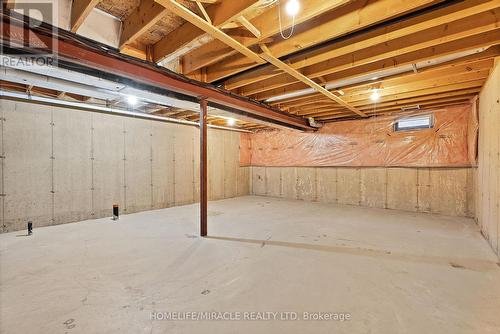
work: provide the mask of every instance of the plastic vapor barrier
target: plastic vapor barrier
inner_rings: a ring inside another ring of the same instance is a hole
[[[475,147],[474,138],[477,138],[477,119],[470,104],[436,110],[420,111],[412,115],[373,117],[369,119],[328,123],[315,133],[281,130],[266,131],[241,135],[240,165],[258,166],[400,166],[423,167],[452,167],[475,165],[475,152],[469,153],[469,146]],[[395,122],[402,117],[418,115],[432,114],[433,128],[404,131],[395,131]]]

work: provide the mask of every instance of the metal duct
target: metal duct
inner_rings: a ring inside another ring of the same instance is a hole
[[[164,122],[174,123],[192,126],[199,126],[199,123],[195,122],[160,116],[144,113],[124,110],[85,103],[61,100],[59,99],[35,96],[24,93],[10,92],[0,90],[0,98],[4,98],[22,100],[30,102],[34,102],[51,105],[61,106],[90,111],[110,114],[114,115],[138,118]],[[214,125],[208,125],[209,128],[226,130],[240,132],[251,133],[251,131],[240,129]]]

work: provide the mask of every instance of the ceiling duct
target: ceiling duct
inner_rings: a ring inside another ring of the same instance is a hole
[[[4,98],[9,99],[32,102],[49,105],[54,105],[89,111],[97,112],[121,116],[131,117],[151,120],[172,123],[194,126],[199,126],[198,122],[189,121],[162,116],[159,116],[141,112],[131,111],[97,105],[81,102],[68,101],[55,98],[51,98],[32,95],[27,93],[20,93],[0,90],[0,99]],[[252,132],[247,130],[227,127],[208,124],[207,126],[210,128],[228,130],[238,132]]]
[[[28,18],[7,9],[1,12],[0,16],[4,29],[0,29],[0,40],[3,45],[3,55],[20,51],[24,54],[40,52],[36,45],[52,45],[55,41],[58,45],[55,56],[58,61],[58,69],[69,70],[80,77],[77,82],[82,83],[81,75],[84,74],[95,79],[103,79],[126,86],[119,92],[124,93],[136,93],[135,88],[151,98],[151,93],[175,100],[198,103],[200,98],[207,100],[209,106],[231,112],[236,111],[248,118],[254,119],[259,123],[263,122],[298,130],[312,130],[304,118],[290,114],[255,100],[237,95],[213,85],[196,81],[153,64],[120,54],[118,50],[44,23],[32,28],[24,23]],[[173,102],[164,104],[171,106]],[[44,74],[50,76],[51,72]]]
[[[313,118],[315,117],[308,117],[308,121],[310,126],[314,128],[319,128],[323,127],[324,124],[320,122],[318,122]]]

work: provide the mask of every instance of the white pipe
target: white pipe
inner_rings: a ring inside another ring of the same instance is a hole
[[[14,56],[0,55],[1,65],[7,67],[50,77],[54,77],[59,79],[78,83],[82,83],[95,88],[99,88],[116,92],[118,92],[125,87],[125,85],[108,80],[70,70],[49,65],[39,65],[20,62],[16,62],[16,57]]]
[[[175,123],[192,126],[199,126],[199,123],[191,121],[181,120],[173,118],[154,115],[150,114],[124,110],[85,103],[69,101],[30,95],[25,93],[9,92],[0,90],[0,98],[8,98],[24,100],[61,106],[83,109],[93,111],[100,112],[122,116],[135,117],[164,122]],[[209,128],[217,129],[240,132],[251,133],[251,131],[247,130],[227,127],[208,124]]]
[[[0,66],[1,73],[4,80],[25,85],[32,85],[38,87],[80,95],[93,97],[98,99],[107,100],[111,100],[121,97],[116,91],[103,91],[102,89],[78,83],[63,80],[34,73],[28,72],[6,67]]]
[[[485,51],[486,47],[475,49],[460,52],[444,56],[423,61],[413,64],[405,65],[398,67],[394,67],[369,73],[362,76],[340,80],[329,83],[325,86],[325,89],[330,90],[344,86],[366,82],[373,80],[378,80],[386,77],[403,73],[413,71],[413,65],[418,69],[420,69],[450,61]],[[296,97],[305,96],[303,95],[313,94],[316,90],[309,88],[305,89],[294,91],[266,99],[266,102],[274,102]]]
[[[9,81],[21,83],[30,84],[30,82],[23,82],[29,73],[32,77],[27,78],[32,79],[36,78],[40,81],[45,81],[42,87],[60,91],[73,92],[74,89],[80,89],[85,86],[99,92],[99,94],[92,94],[92,92],[81,92],[76,94],[104,99],[107,97],[101,94],[110,94],[113,99],[122,98],[132,95],[136,97],[143,102],[158,104],[189,110],[196,112],[200,109],[197,102],[186,101],[166,96],[145,90],[135,88],[131,87],[105,79],[100,78],[49,65],[45,66],[29,65],[15,65],[15,57],[0,55],[0,68],[5,75],[9,74],[13,79]],[[214,113],[219,112],[217,108],[209,107],[208,111]],[[67,89],[55,84],[68,85]]]
[[[299,90],[284,94],[272,97],[265,100],[265,102],[274,102],[291,98],[298,97],[305,95],[312,94],[316,92],[316,90],[312,88],[308,88],[300,90]]]

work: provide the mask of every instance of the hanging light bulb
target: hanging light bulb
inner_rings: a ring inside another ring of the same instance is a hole
[[[298,0],[288,0],[285,6],[285,10],[288,15],[291,16],[292,21],[291,24],[289,33],[285,36],[282,23],[281,12],[281,1],[277,0],[279,5],[278,15],[280,31],[280,34],[283,39],[288,39],[293,35],[295,26],[295,19],[296,15],[299,11],[300,7]]]
[[[374,102],[379,100],[380,96],[380,94],[379,94],[377,89],[373,89],[372,93],[370,97],[373,102],[374,100]]]
[[[236,122],[235,119],[230,118],[228,119],[227,120],[227,125],[230,126],[234,126]]]
[[[300,8],[300,4],[299,4],[298,0],[289,0],[286,4],[285,9],[288,15],[291,16],[295,16],[298,12]]]

